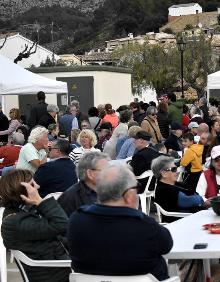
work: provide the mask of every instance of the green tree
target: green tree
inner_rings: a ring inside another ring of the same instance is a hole
[[[160,45],[151,45],[146,43],[142,45],[138,44],[129,44],[114,52],[113,57],[120,59],[118,65],[131,68],[133,71],[132,83],[133,85],[133,93],[140,93],[143,88],[149,86],[155,89],[158,95],[177,90],[175,85],[180,85],[181,77],[180,54],[176,46],[172,45],[168,48]],[[191,87],[197,90],[198,93],[201,93],[206,85],[207,81],[207,75],[218,70],[218,60],[213,54],[211,47],[211,42],[202,35],[187,43],[185,52],[184,50],[184,78],[186,87]]]

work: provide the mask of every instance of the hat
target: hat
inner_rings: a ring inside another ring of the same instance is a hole
[[[214,159],[220,156],[220,145],[213,147],[211,153],[211,158]]]
[[[181,124],[177,122],[173,122],[171,125],[171,130],[183,130],[183,128]]]
[[[135,136],[134,138],[137,139],[142,139],[148,141],[150,141],[151,137],[151,135],[149,135],[146,131],[140,130],[142,131],[138,131]]]
[[[99,130],[104,129],[112,130],[112,124],[110,122],[106,122],[106,123],[101,124],[99,128]]]
[[[197,122],[190,122],[188,126],[188,129],[198,128],[199,126]]]

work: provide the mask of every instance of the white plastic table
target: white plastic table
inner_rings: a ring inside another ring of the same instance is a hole
[[[220,222],[220,216],[218,216],[211,210],[204,210],[194,214],[181,219],[174,222],[166,225],[166,227],[170,232],[173,238],[174,244],[169,254],[163,256],[168,259],[202,259],[206,276],[206,281],[210,281],[210,266],[209,259],[216,258],[220,258],[220,234],[209,234],[208,231],[203,229],[202,226],[204,224]],[[198,243],[206,243],[208,244],[207,248],[203,249],[193,249],[193,246]]]

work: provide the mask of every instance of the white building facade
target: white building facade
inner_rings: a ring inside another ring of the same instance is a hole
[[[186,4],[172,5],[173,6],[169,7],[169,17],[177,17],[187,15],[197,14],[202,13],[202,7],[197,3],[190,3]]]
[[[32,46],[34,42],[24,37],[18,33],[17,34],[11,35],[8,36],[3,48],[0,49],[0,54],[4,56],[13,61],[18,56],[20,52],[24,51],[26,44],[28,47],[27,51]],[[29,58],[25,58],[18,62],[17,64],[25,68],[29,68],[33,65],[37,67],[39,67],[41,63],[41,62],[45,62],[48,57],[49,57],[52,62],[53,58],[53,55],[56,62],[59,58],[60,60],[59,56],[39,45],[37,45],[36,53],[32,54],[31,54]],[[0,37],[0,46],[4,43],[5,37],[6,36],[2,35]],[[35,51],[35,47],[31,50]]]

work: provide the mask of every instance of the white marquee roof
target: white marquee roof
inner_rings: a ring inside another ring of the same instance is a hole
[[[67,86],[66,82],[62,82],[54,80],[52,80],[31,72],[25,69],[14,63],[5,57],[0,54],[0,95],[8,95],[31,94],[35,94],[40,91],[44,91],[47,94],[63,93],[67,93]]]

